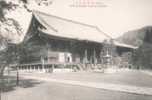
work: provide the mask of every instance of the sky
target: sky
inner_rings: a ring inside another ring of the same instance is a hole
[[[92,25],[98,26],[101,30],[109,35],[114,38],[118,37],[124,33],[125,32],[143,27],[152,25],[152,0],[52,0],[52,4],[50,6],[46,7],[42,6],[40,7],[36,6],[33,0],[31,0],[30,3],[29,7],[31,7],[31,9],[39,10],[46,13],[58,16],[80,22]],[[27,30],[31,16],[31,14],[25,13],[21,11],[20,14],[13,14],[17,19],[21,21],[25,31],[26,30]],[[75,4],[76,4],[76,1],[80,3],[80,2],[85,1],[89,1],[100,2],[101,4],[106,6],[96,7],[74,7],[70,5]]]

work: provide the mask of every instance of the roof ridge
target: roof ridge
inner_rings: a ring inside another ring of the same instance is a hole
[[[112,37],[105,33],[97,26],[95,26],[97,30],[105,35],[111,39],[112,39]]]
[[[51,16],[59,19],[71,22],[77,24],[83,25],[89,27],[96,28],[97,30],[97,26],[93,25],[86,24],[78,21],[73,21],[75,20],[68,19],[54,15],[45,13],[46,12],[43,12],[36,10],[31,11],[34,13],[39,13],[43,14],[47,16]]]

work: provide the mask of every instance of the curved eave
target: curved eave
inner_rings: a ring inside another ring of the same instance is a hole
[[[68,40],[88,41],[89,42],[99,43],[99,44],[102,44],[103,43],[103,41],[95,41],[95,40],[89,40],[89,39],[81,39],[77,37],[72,36],[67,34],[67,35],[64,34],[63,36],[61,33],[52,32],[51,30],[50,31],[44,29],[44,30],[43,29],[38,29],[39,31],[42,32],[43,34],[46,34],[53,37],[62,38],[62,39],[68,39]],[[50,32],[51,31],[51,32]]]
[[[131,45],[123,43],[121,43],[117,41],[115,41],[114,44],[119,47],[122,47],[132,49],[137,49],[138,47]]]

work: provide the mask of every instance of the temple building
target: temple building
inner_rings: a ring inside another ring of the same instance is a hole
[[[85,64],[102,64],[101,55],[101,54],[103,47],[103,42],[106,40],[111,40],[112,38],[100,30],[97,26],[89,25],[60,17],[51,15],[41,12],[37,11],[33,11],[33,16],[27,34],[26,34],[24,39],[23,44],[26,47],[27,51],[26,55],[22,58],[21,59],[20,65],[18,66],[20,70],[25,71],[34,71],[47,72],[51,72],[55,68],[60,68],[64,67],[73,69],[74,65],[78,67],[76,68],[82,70],[87,68]],[[128,51],[132,51],[135,47],[115,41],[113,42],[116,47],[116,48],[120,55],[124,52]]]

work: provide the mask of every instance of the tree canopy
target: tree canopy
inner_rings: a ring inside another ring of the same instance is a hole
[[[33,9],[27,6],[30,5],[31,1],[33,1],[35,2],[37,6],[47,6],[51,4],[52,2],[52,0],[0,0],[0,71],[1,75],[4,69],[6,65],[7,67],[10,63],[14,63],[17,62],[19,57],[22,57],[22,55],[26,55],[27,53],[22,45],[23,44],[17,44],[13,43],[13,39],[12,38],[18,35],[19,37],[22,33],[23,35],[23,30],[19,22],[13,17],[8,17],[9,14],[17,10],[18,9],[23,9],[27,11],[29,13],[31,13],[32,10]]]

